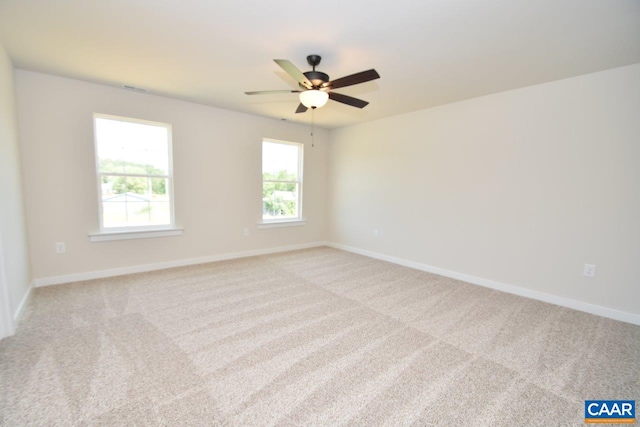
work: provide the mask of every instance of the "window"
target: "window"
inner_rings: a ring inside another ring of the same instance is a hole
[[[265,139],[262,145],[262,168],[263,190],[263,222],[271,222],[291,220],[300,220],[302,211],[302,178],[303,144]]]
[[[100,203],[100,223],[102,231],[129,231],[161,229],[173,227],[174,223],[172,189],[171,125],[162,123],[119,117],[95,114],[94,123],[96,154],[96,163]]]

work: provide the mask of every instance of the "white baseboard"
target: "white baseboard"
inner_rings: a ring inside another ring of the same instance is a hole
[[[411,268],[451,278],[505,292],[573,309],[608,318],[633,324],[640,325],[640,315],[600,306],[567,298],[515,286],[457,272],[398,258],[337,243],[327,242],[325,245],[338,249],[397,264]]]
[[[22,300],[13,314],[14,324],[16,328],[24,313],[24,309],[30,297],[35,286],[35,282],[30,282],[29,287]]]
[[[125,267],[106,270],[87,272],[58,276],[36,279],[35,286],[40,287],[82,281],[123,275],[144,272],[159,270],[176,267],[187,266],[240,258],[304,249],[322,246],[326,246],[326,242],[313,242],[302,244],[246,251],[195,258],[141,265]]]

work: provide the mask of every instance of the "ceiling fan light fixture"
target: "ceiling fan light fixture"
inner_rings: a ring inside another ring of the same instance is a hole
[[[319,108],[323,106],[327,103],[329,96],[327,92],[321,91],[316,89],[312,89],[301,92],[299,96],[302,104],[308,108],[313,108],[311,109]]]

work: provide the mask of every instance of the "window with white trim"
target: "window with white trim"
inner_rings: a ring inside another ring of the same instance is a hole
[[[269,139],[264,139],[262,145],[262,170],[263,192],[263,222],[270,222],[300,220],[302,216],[302,188],[303,144]]]
[[[95,150],[99,200],[99,210],[101,231],[134,231],[172,228],[174,224],[173,199],[171,124],[99,114],[94,114]]]

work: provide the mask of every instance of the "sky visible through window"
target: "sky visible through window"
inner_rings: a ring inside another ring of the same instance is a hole
[[[273,143],[265,141],[263,145],[262,167],[263,175],[269,173],[275,175],[279,172],[284,171],[297,177],[298,167],[298,147],[294,145],[278,143]]]
[[[98,152],[99,159],[106,159],[150,165],[168,175],[168,142],[167,127],[100,118],[96,118],[96,129]],[[128,173],[126,170],[117,171],[112,169],[110,172]]]

